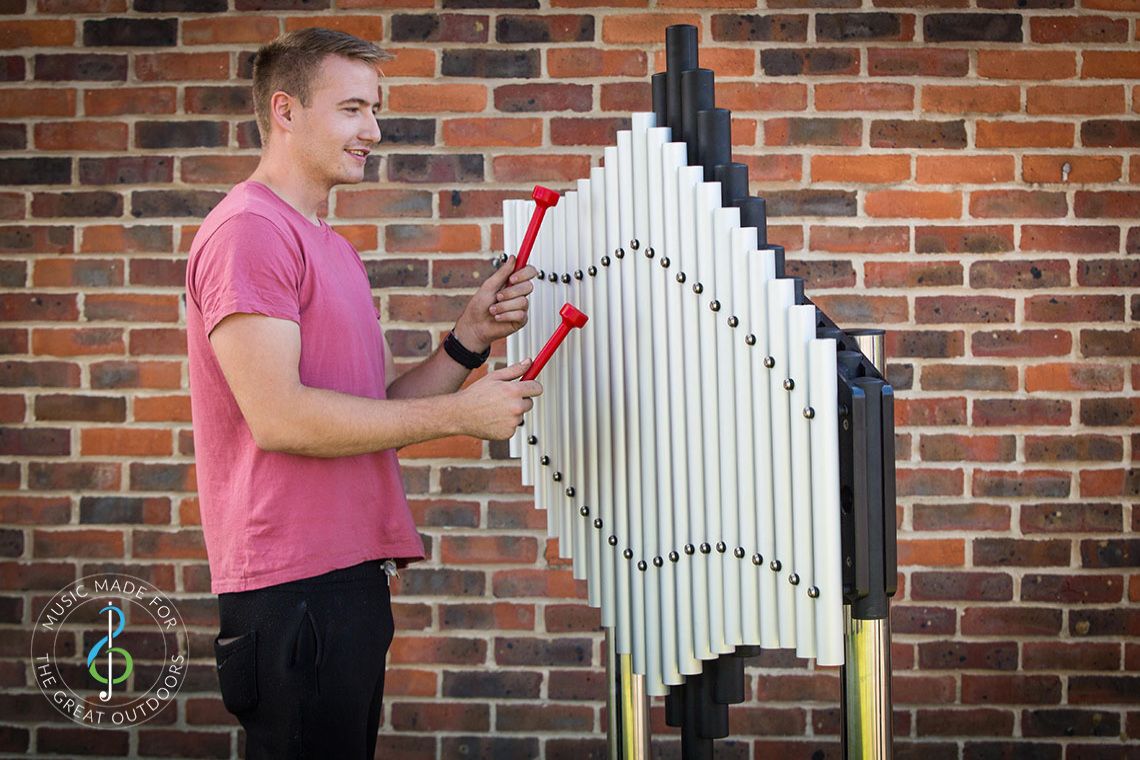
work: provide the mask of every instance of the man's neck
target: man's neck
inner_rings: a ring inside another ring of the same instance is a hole
[[[283,171],[275,165],[274,161],[263,155],[262,159],[255,171],[249,178],[266,186],[287,203],[316,225],[319,224],[318,211],[327,200],[329,190],[307,181],[295,172]]]

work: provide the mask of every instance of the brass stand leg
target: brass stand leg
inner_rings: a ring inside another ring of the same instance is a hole
[[[892,760],[893,748],[889,618],[880,620],[862,620],[851,617],[851,606],[845,606],[845,665],[842,671],[843,688],[842,705],[844,740],[844,757],[850,760]]]
[[[607,661],[607,713],[608,719],[607,732],[609,757],[613,760],[646,760],[649,756],[649,723],[648,700],[644,684],[644,677],[632,672],[632,655],[617,655],[611,633],[607,628],[606,633]]]

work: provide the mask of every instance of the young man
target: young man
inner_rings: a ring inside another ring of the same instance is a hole
[[[509,437],[542,388],[537,382],[517,382],[528,363],[500,369],[459,391],[469,372],[485,360],[491,343],[519,329],[526,321],[533,266],[512,275],[510,260],[474,294],[442,349],[397,379],[361,259],[351,245],[316,215],[334,185],[362,182],[367,154],[380,140],[377,64],[388,57],[374,45],[339,32],[311,29],[288,34],[259,50],[254,63],[254,102],[264,150],[251,179],[237,185],[203,222],[190,251],[187,274],[188,350],[200,504],[214,592],[219,595],[220,633],[214,644],[223,702],[246,728],[248,758],[372,758],[379,724],[386,654],[393,632],[386,572],[424,553],[406,502],[394,449],[413,443],[459,433],[495,440]]]

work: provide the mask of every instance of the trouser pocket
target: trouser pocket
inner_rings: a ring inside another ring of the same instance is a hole
[[[253,630],[235,639],[222,643],[215,637],[214,646],[218,679],[224,706],[231,713],[237,715],[253,709],[258,704],[257,670],[257,631]]]

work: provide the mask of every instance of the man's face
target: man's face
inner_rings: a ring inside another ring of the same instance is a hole
[[[377,71],[367,63],[329,54],[324,60],[310,88],[310,104],[301,108],[298,100],[291,142],[294,155],[314,182],[318,182],[329,188],[341,183],[357,183],[363,180],[365,163],[371,149],[380,141],[381,135],[376,117],[379,108]]]

